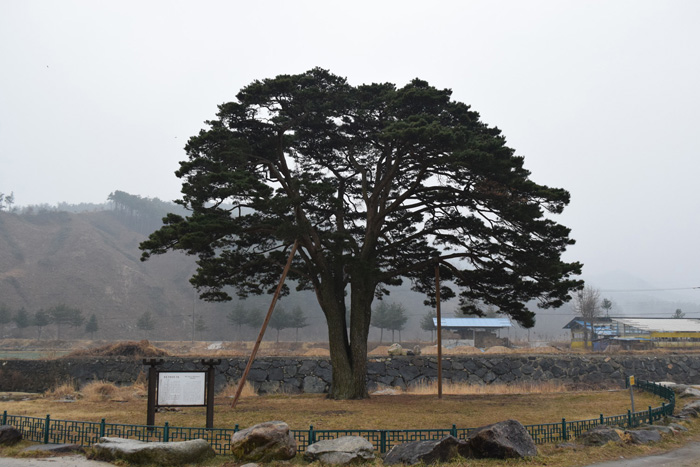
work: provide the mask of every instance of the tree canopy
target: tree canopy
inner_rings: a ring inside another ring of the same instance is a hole
[[[256,81],[242,89],[234,102],[221,104],[216,118],[186,144],[187,158],[176,173],[183,183],[180,204],[192,212],[186,217],[170,213],[164,220],[164,225],[141,244],[143,259],[175,249],[198,256],[198,269],[191,281],[205,300],[228,300],[231,286],[240,297],[272,291],[290,248],[297,241],[299,248],[289,275],[300,289],[313,289],[327,320],[333,372],[331,398],[366,398],[365,382],[367,342],[373,299],[388,293],[389,288],[409,279],[413,289],[426,295],[427,303],[434,303],[436,266],[440,268],[442,300],[459,296],[464,309],[470,310],[475,302],[494,306],[527,327],[534,325],[534,314],[525,303],[536,298],[542,307],[558,307],[569,299],[569,292],[580,287],[580,264],[562,262],[561,255],[572,242],[568,229],[550,219],[570,202],[566,190],[536,184],[497,128],[487,126],[468,105],[451,100],[451,90],[438,90],[419,78],[400,88],[388,82],[354,86],[328,71],[317,68],[304,73]],[[349,328],[345,323],[349,305]]]

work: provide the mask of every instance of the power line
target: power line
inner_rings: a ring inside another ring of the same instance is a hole
[[[681,288],[669,288],[647,289],[630,289],[606,290],[602,290],[599,292],[608,293],[613,293],[636,292],[649,292],[666,291],[670,291],[689,290],[700,289],[700,287],[685,287]]]

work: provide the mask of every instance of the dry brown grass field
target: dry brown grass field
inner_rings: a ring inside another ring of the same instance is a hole
[[[492,385],[486,386],[444,385],[442,398],[438,399],[435,386],[426,385],[393,395],[375,395],[366,400],[348,401],[329,400],[323,395],[291,395],[285,394],[258,396],[248,387],[235,409],[230,407],[233,391],[233,384],[216,395],[214,427],[231,428],[237,425],[242,428],[268,420],[285,420],[292,429],[305,430],[311,425],[316,429],[415,429],[448,428],[454,424],[460,428],[476,427],[507,419],[515,419],[524,424],[555,423],[565,418],[569,421],[626,413],[630,403],[628,390],[582,390],[555,383],[528,385]],[[98,382],[79,388],[69,382],[31,400],[0,400],[0,411],[6,410],[9,414],[42,417],[50,414],[52,419],[98,421],[104,418],[109,423],[146,424],[146,389],[142,381],[131,386],[117,387],[110,383]],[[483,461],[455,462],[450,465],[488,466],[515,465],[526,467],[546,465],[568,467],[581,466],[604,460],[635,457],[677,447],[692,439],[700,439],[700,427],[691,424],[689,433],[649,446],[620,445],[572,450],[565,450],[552,445],[539,446],[540,456],[526,461]],[[212,349],[211,343],[139,343],[150,352],[153,348],[171,355],[190,355],[249,356],[252,343],[225,343]],[[202,427],[205,423],[204,408],[179,408],[156,414],[156,424],[161,425],[167,422],[172,426]],[[260,355],[311,355],[323,356],[327,349],[323,344],[263,342]],[[637,409],[661,405],[662,399],[636,391],[635,400]],[[111,343],[94,343],[79,345],[84,355],[98,354],[108,348],[114,349]],[[231,459],[219,457],[209,465],[235,465]],[[454,354],[470,354],[472,349],[458,349]],[[0,448],[0,455],[13,455],[14,451]],[[377,345],[375,355],[381,355],[384,349]],[[552,347],[545,352],[563,352]],[[426,344],[426,355],[431,353],[431,347]],[[284,465],[302,463],[295,461]]]
[[[626,413],[630,403],[628,390],[603,391],[570,391],[554,384],[539,388],[515,390],[513,386],[492,386],[488,391],[484,388],[447,387],[441,399],[424,388],[419,394],[376,395],[364,400],[336,401],[317,394],[255,396],[251,390],[246,391],[235,408],[231,408],[231,387],[217,395],[215,409],[215,427],[248,426],[268,420],[284,420],[294,429],[307,429],[310,424],[317,429],[414,429],[447,428],[454,424],[461,428],[477,427],[513,417],[524,424],[555,423],[562,419],[573,420],[597,418],[600,414],[609,415]],[[36,399],[0,401],[0,409],[14,415],[43,416],[50,414],[53,419],[99,421],[103,418],[110,423],[146,424],[146,390],[144,385],[117,387],[109,383],[97,382],[78,389],[69,383],[60,386]],[[205,426],[204,408],[178,408],[157,414],[155,423],[162,425],[167,421],[172,426]],[[636,407],[659,406],[663,400],[642,392],[635,395]]]
[[[572,391],[556,385],[547,385],[537,388],[521,388],[520,393],[512,388],[494,386],[479,395],[464,387],[458,389],[459,394],[444,394],[441,400],[434,394],[410,394],[374,396],[366,400],[350,401],[332,401],[321,395],[280,395],[256,396],[248,387],[235,409],[231,409],[231,386],[216,397],[215,427],[232,427],[237,423],[241,428],[267,420],[284,420],[294,429],[307,429],[311,424],[316,429],[381,429],[448,428],[453,424],[463,428],[479,426],[511,418],[530,424],[562,421],[562,417],[572,420],[598,417],[601,411],[607,415],[625,413],[629,406],[629,392],[625,390],[599,391]],[[104,418],[111,423],[145,424],[146,415],[145,387],[141,384],[119,387],[103,382],[96,382],[79,389],[70,384],[65,384],[33,400],[1,401],[0,408],[11,414],[42,417],[49,413],[53,419],[98,421]],[[667,438],[661,443],[646,446],[614,445],[598,448],[565,449],[552,445],[539,446],[539,455],[532,459],[516,461],[500,461],[494,460],[451,462],[451,466],[489,467],[506,465],[528,467],[544,465],[566,467],[584,466],[599,461],[647,455],[680,446],[690,440],[700,440],[700,428],[695,423],[683,436]],[[161,425],[167,421],[172,426],[204,426],[205,415],[203,408],[184,408],[156,414],[156,424]],[[635,396],[636,407],[659,406],[662,400],[639,391]],[[239,464],[224,456],[220,456],[206,465],[232,467]],[[0,449],[0,455],[17,455],[18,450]],[[279,465],[304,465],[301,459]],[[382,465],[378,459],[373,465]]]

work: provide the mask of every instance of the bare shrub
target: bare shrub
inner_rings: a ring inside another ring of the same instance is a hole
[[[58,384],[56,386],[45,392],[45,396],[49,398],[56,399],[77,399],[79,395],[76,382],[72,380],[68,380]]]
[[[81,395],[84,400],[95,402],[115,401],[128,402],[147,397],[147,387],[145,383],[139,383],[138,381],[131,385],[122,386],[118,386],[113,383],[105,381],[96,381],[87,384],[81,388]]]
[[[100,356],[107,357],[118,356],[137,357],[135,358],[169,356],[169,353],[152,345],[148,340],[143,340],[138,342],[132,341],[112,343],[99,347],[88,349],[84,349],[76,350],[65,356],[65,358],[80,357],[91,356],[89,357]]]
[[[120,389],[115,384],[104,381],[96,381],[86,384],[81,391],[82,396],[86,401],[99,402],[106,401],[114,399]]]

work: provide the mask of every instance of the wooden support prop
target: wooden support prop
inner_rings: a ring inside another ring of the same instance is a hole
[[[278,298],[287,275],[291,267],[292,261],[298,245],[298,241],[295,241],[289,256],[271,303],[265,319],[263,323],[249,360],[242,376],[238,384],[234,398],[231,407],[234,408],[241,394],[243,387],[264,335],[265,331],[275,307]]]
[[[439,262],[435,267],[436,295],[436,308],[437,330],[437,354],[438,376],[438,398],[442,399],[442,347],[441,324],[440,292]]]

